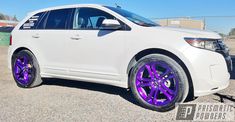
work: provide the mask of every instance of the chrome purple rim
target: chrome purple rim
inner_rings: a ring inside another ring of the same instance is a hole
[[[168,104],[172,102],[176,97],[178,93],[178,83],[179,79],[175,72],[173,70],[166,62],[162,61],[152,61],[154,62],[149,62],[145,64],[141,67],[139,69],[137,72],[136,77],[136,87],[139,94],[142,98],[144,100],[150,104],[157,106],[163,106]]]
[[[23,85],[29,85],[32,78],[33,71],[32,70],[32,65],[27,56],[23,56],[21,57],[17,57],[15,62],[13,70],[14,76],[18,83],[19,83]]]

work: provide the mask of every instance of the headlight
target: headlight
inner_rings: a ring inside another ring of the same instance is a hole
[[[184,38],[186,42],[192,46],[203,49],[205,49],[213,51],[220,50],[220,48],[218,44],[218,40],[214,39],[210,39],[196,38]]]

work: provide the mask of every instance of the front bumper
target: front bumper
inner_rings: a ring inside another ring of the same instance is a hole
[[[229,55],[226,57],[220,53],[207,50],[203,49],[199,49],[194,47],[189,47],[188,49],[184,51],[184,55],[186,56],[189,61],[191,65],[189,69],[191,75],[194,88],[194,96],[201,96],[211,94],[219,91],[228,87],[229,83],[230,76],[229,71],[229,66],[231,69],[231,58]]]

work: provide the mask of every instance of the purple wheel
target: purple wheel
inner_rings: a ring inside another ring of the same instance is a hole
[[[12,67],[12,73],[14,78],[16,82],[19,87],[23,87],[25,88],[35,86],[35,84],[41,83],[40,77],[38,75],[38,69],[39,69],[36,61],[34,57],[31,52],[24,50],[23,50],[13,56],[12,61],[13,62]]]
[[[162,106],[167,104],[175,99],[178,91],[178,83],[179,79],[170,66],[163,61],[155,61],[147,63],[138,70],[136,77],[136,86],[139,94],[144,100],[150,104],[158,106]]]
[[[162,111],[167,111],[172,109],[175,107],[175,103],[180,102],[182,102],[187,94],[188,90],[187,77],[180,65],[174,60],[169,57],[163,55],[157,54],[154,54],[146,56],[139,60],[133,69],[131,76],[130,82],[132,91],[138,102],[145,107],[153,110]]]

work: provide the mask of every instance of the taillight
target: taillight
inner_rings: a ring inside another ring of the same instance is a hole
[[[12,45],[12,35],[10,35],[10,40],[9,45]]]

